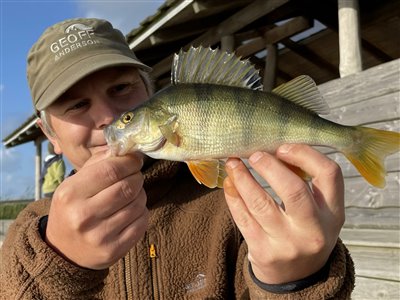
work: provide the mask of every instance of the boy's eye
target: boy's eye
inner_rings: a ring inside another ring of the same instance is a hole
[[[75,104],[68,108],[68,110],[77,110],[87,105],[89,103],[86,101],[82,101],[75,103]]]
[[[119,94],[129,91],[129,89],[131,85],[126,83],[127,84],[119,84],[113,87],[112,86],[111,92],[118,94]]]

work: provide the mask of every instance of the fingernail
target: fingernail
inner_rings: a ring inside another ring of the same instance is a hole
[[[255,163],[263,157],[263,153],[259,152],[255,152],[257,153],[252,154],[249,159],[252,163]]]
[[[283,145],[278,148],[279,153],[283,154],[287,154],[289,152],[292,147],[293,146],[289,144],[285,144]]]
[[[226,166],[231,169],[233,169],[237,167],[239,165],[240,161],[237,159],[230,159],[226,162]]]

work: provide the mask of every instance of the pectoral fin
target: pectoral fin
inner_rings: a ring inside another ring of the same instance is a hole
[[[177,117],[178,116],[174,115],[173,116],[169,118],[165,124],[159,126],[159,128],[164,137],[167,141],[168,142],[178,147],[179,147],[180,143],[180,137],[178,133],[177,132],[178,125],[177,121]]]
[[[187,161],[188,166],[192,174],[199,183],[205,185],[210,188],[214,188],[216,187],[223,188],[223,181],[226,177],[225,166],[225,162],[221,160],[207,160],[205,161]]]

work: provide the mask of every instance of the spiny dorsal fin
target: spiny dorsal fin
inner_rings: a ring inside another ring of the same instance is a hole
[[[249,60],[242,60],[233,54],[222,51],[218,49],[205,48],[201,46],[197,48],[191,47],[186,53],[181,49],[179,53],[174,55],[171,74],[171,80],[172,84],[193,83],[206,83],[233,86],[242,87],[257,90],[262,90],[262,86],[261,79],[258,72],[250,62]]]
[[[309,110],[318,114],[329,114],[330,110],[329,106],[323,98],[319,91],[317,86],[312,78],[306,75],[301,75],[288,82],[281,85],[272,90],[273,93],[278,95],[299,105]]]

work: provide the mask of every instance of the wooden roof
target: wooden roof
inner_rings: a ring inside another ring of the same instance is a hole
[[[146,34],[146,30],[182,1],[167,1],[156,14],[143,21],[141,26],[127,35],[128,41],[135,46],[134,50],[138,57],[147,64],[153,67],[153,75],[160,87],[169,82],[169,73],[172,54],[191,45],[199,45],[219,47],[222,36],[233,35],[237,54],[245,57],[249,56],[262,72],[264,68],[266,55],[265,47],[267,42],[281,43],[277,67],[277,83],[284,82],[301,74],[308,74],[319,84],[339,77],[338,13],[337,0],[298,0],[294,1],[282,0],[259,1],[243,0],[201,0],[194,1],[155,31],[147,36],[140,44],[136,45],[135,40]],[[400,2],[387,0],[360,1],[360,21],[363,52],[363,68],[367,69],[371,67],[400,57]],[[297,41],[283,35],[290,33],[301,33],[313,26],[317,32]],[[290,20],[279,31],[278,23]]]
[[[308,74],[319,84],[339,77],[338,0],[255,0],[167,0],[155,14],[145,19],[140,26],[129,33],[126,38],[140,60],[153,68],[152,75],[157,89],[170,83],[170,68],[173,54],[181,49],[199,45],[215,47],[221,47],[221,39],[228,37],[234,41],[233,48],[238,55],[250,58],[263,75],[267,53],[266,43],[279,44],[276,77],[277,84],[287,81],[301,74]],[[363,70],[400,57],[400,1],[382,0],[360,1],[360,18]],[[33,116],[3,140],[6,147],[11,147],[34,140],[42,133],[34,124],[25,131],[26,123],[32,120]]]

